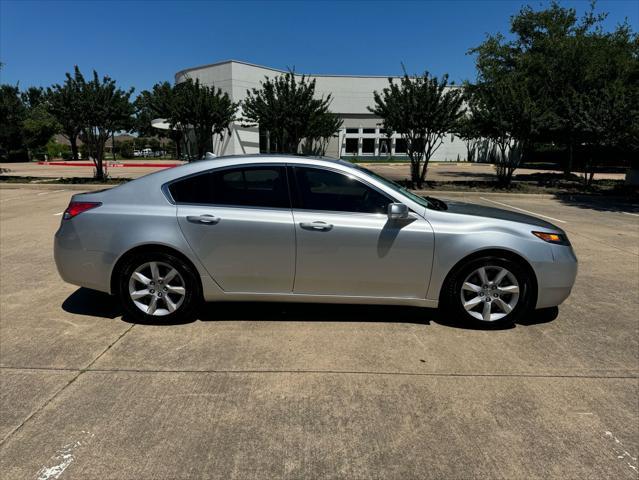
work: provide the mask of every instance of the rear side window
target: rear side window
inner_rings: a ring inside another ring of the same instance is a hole
[[[263,167],[262,166],[250,167],[213,171],[176,181],[169,186],[169,191],[177,204],[196,204],[261,207],[290,208],[285,168],[273,166]]]
[[[297,208],[315,210],[351,212],[368,213],[386,213],[388,205],[392,200],[379,192],[358,180],[344,174],[328,170],[302,167],[294,167],[298,193],[298,203]]]

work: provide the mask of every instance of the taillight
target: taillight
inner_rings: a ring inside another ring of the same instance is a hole
[[[68,206],[63,215],[63,219],[67,220],[73,218],[81,213],[94,208],[98,207],[103,204],[100,202],[72,202]]]

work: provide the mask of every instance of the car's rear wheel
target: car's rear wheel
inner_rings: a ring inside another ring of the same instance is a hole
[[[119,280],[119,295],[125,312],[132,318],[138,321],[147,323],[154,322],[178,323],[191,320],[195,314],[199,305],[201,296],[199,284],[196,273],[191,266],[179,258],[164,252],[146,252],[130,257],[122,268]]]
[[[533,283],[529,272],[515,261],[505,258],[491,256],[472,260],[454,273],[445,287],[444,298],[446,310],[456,318],[477,325],[508,325],[529,314],[532,308],[532,298]]]

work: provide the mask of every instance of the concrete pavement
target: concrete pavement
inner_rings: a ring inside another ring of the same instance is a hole
[[[182,325],[135,325],[121,318],[118,305],[110,297],[62,283],[52,260],[52,237],[72,191],[0,189],[0,470],[9,478],[111,478],[626,478],[637,479],[639,446],[639,330],[637,290],[639,279],[639,212],[636,207],[605,201],[463,194],[464,200],[551,217],[570,235],[581,264],[574,292],[558,312],[541,312],[514,328],[502,330],[467,330],[434,311],[411,308],[283,304],[211,304],[204,307],[197,321]]]

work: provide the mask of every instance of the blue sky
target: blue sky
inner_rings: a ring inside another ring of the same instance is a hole
[[[537,6],[548,2],[498,0],[480,1],[466,0],[409,2],[391,1],[332,2],[328,1],[251,2],[159,1],[126,2],[114,1],[26,1],[0,0],[0,61],[5,64],[0,73],[1,83],[20,83],[21,87],[62,82],[65,74],[77,63],[85,74],[93,69],[113,77],[124,87],[134,86],[137,92],[163,80],[173,80],[174,73],[181,69],[228,59],[235,59],[282,69],[293,67],[301,73],[393,75],[401,72],[401,61],[410,73],[426,70],[438,75],[448,72],[456,82],[474,78],[473,57],[466,55],[468,49],[480,43],[488,32],[507,32],[509,19],[525,3]],[[639,30],[639,0],[605,0],[598,2],[598,10],[610,12],[605,26],[611,28],[628,17],[635,31]],[[587,1],[563,1],[564,5],[574,7],[581,12],[589,6]]]

